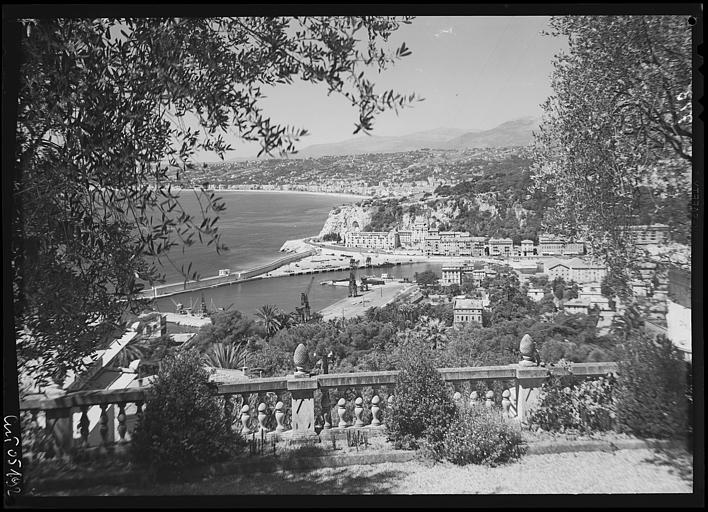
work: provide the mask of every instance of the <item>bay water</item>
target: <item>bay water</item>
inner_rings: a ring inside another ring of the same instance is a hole
[[[279,250],[284,241],[318,235],[332,207],[358,201],[358,197],[282,192],[216,191],[226,204],[226,211],[222,212],[218,223],[223,243],[229,247],[229,252],[218,254],[213,246],[194,245],[183,250],[176,248],[169,254],[174,266],[168,263],[164,268],[167,283],[184,280],[178,269],[189,264],[203,277],[216,275],[219,269],[243,270],[272,261],[284,255]],[[198,306],[203,295],[209,309],[222,307],[252,315],[263,305],[272,304],[290,313],[300,306],[300,295],[310,284],[313,275],[303,275],[261,279],[219,287],[184,293],[155,300],[154,307],[161,312],[174,311],[177,303]],[[348,278],[348,270],[315,274],[308,298],[312,311],[317,311],[347,296],[348,288],[321,284],[321,282]],[[358,270],[358,275],[379,275],[384,272],[397,278],[413,278],[414,274],[426,270],[440,271],[441,264],[416,263],[386,268]],[[197,200],[190,191],[182,191],[181,201],[186,211],[199,212]]]

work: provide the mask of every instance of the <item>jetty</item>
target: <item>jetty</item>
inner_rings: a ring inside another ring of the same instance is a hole
[[[198,280],[190,280],[178,283],[165,284],[147,289],[142,292],[143,298],[154,298],[165,297],[189,291],[193,291],[238,283],[248,281],[286,265],[304,259],[317,253],[316,249],[311,249],[307,251],[291,254],[278,259],[266,264],[251,268],[247,270],[232,272],[230,270],[220,271],[220,275],[203,278]]]

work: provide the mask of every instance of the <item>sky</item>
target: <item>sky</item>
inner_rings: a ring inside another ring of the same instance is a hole
[[[551,94],[550,79],[553,56],[567,46],[563,39],[540,34],[548,28],[548,16],[498,16],[436,17],[417,17],[410,25],[402,25],[389,39],[392,48],[399,47],[403,41],[412,53],[381,74],[373,77],[379,92],[390,89],[407,94],[413,92],[426,99],[400,111],[380,114],[374,122],[374,135],[401,135],[438,128],[489,129],[509,120],[541,114],[540,104]],[[344,98],[336,95],[327,96],[326,86],[307,83],[295,83],[264,90],[267,97],[261,105],[274,122],[307,129],[311,133],[297,144],[300,149],[313,144],[337,142],[352,138],[359,112]],[[228,140],[235,149],[226,158],[254,156],[259,150],[258,144],[245,144],[230,136]],[[202,161],[217,160],[214,156],[202,155]]]

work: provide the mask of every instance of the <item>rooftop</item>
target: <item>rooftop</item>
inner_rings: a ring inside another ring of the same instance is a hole
[[[477,299],[456,299],[454,305],[454,309],[483,309],[482,301]]]

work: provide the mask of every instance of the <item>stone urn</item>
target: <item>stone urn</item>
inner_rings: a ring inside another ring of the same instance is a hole
[[[309,360],[307,351],[305,345],[301,343],[297,347],[294,353],[293,358],[296,370],[294,374],[297,376],[306,376],[307,374],[305,371]]]
[[[520,344],[519,349],[522,359],[519,364],[522,366],[536,366],[533,356],[536,349],[535,347],[535,343],[529,334],[525,334],[522,338]]]

